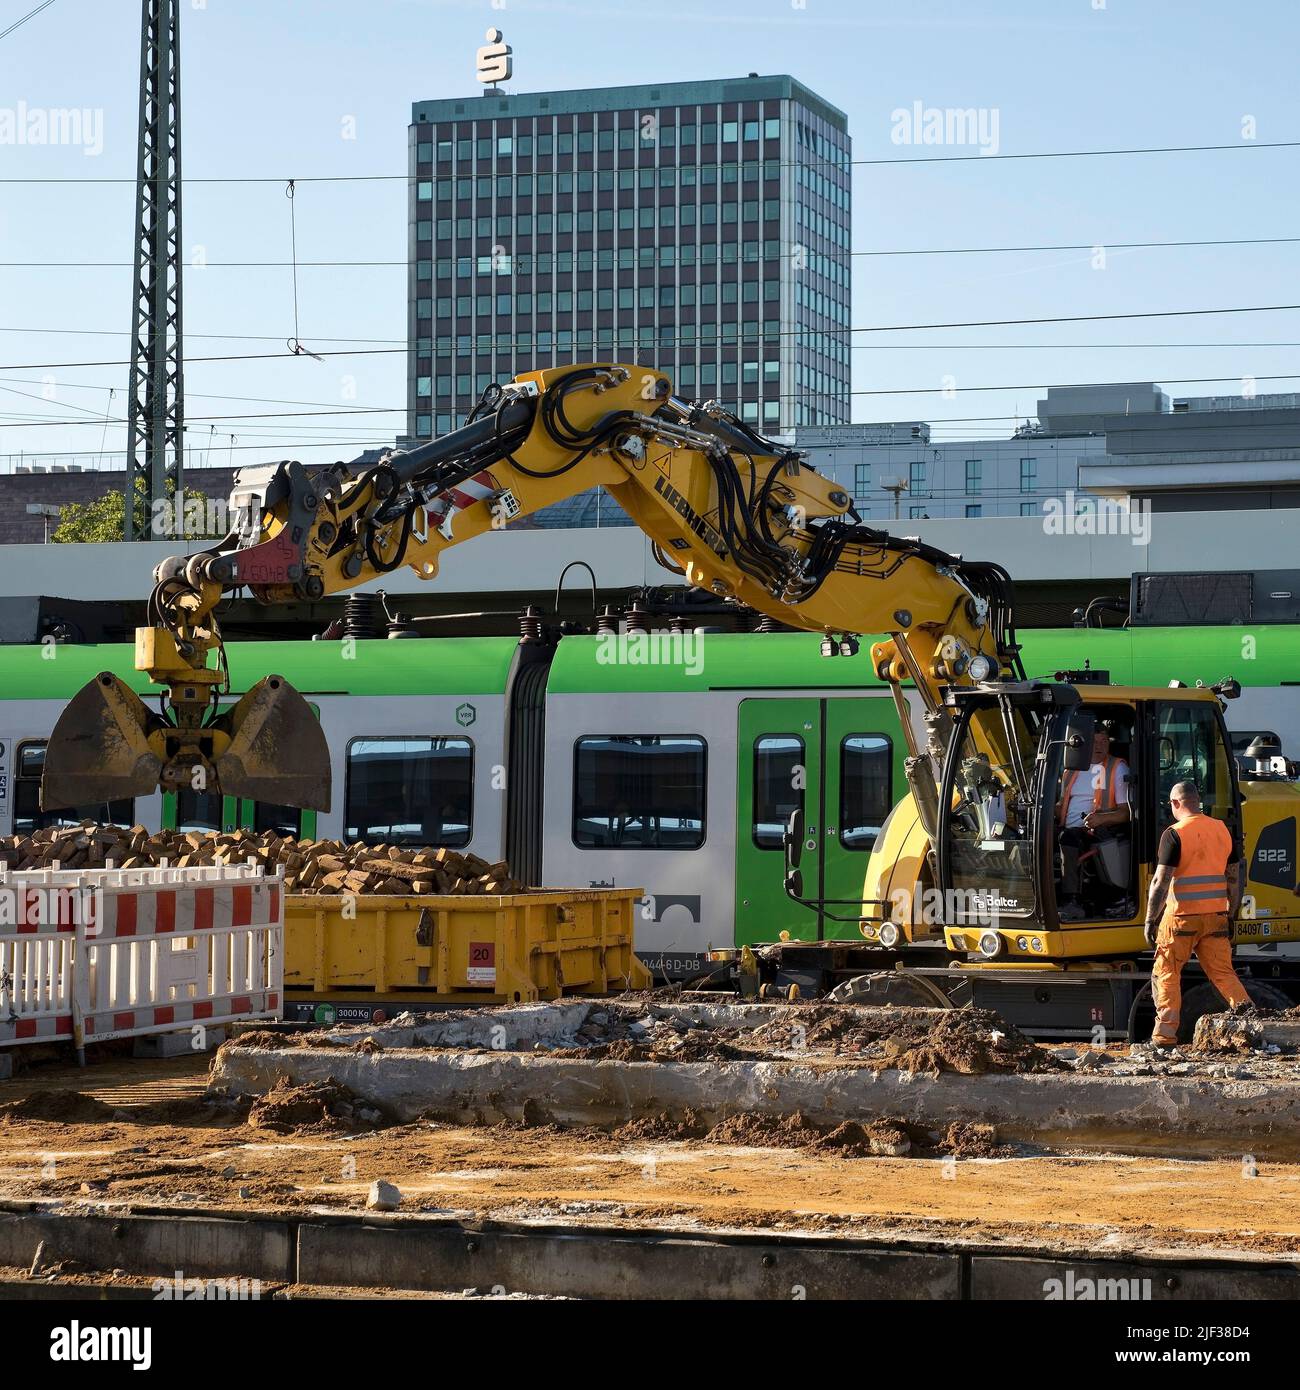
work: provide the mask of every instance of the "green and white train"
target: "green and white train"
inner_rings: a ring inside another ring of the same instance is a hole
[[[99,670],[114,670],[142,694],[151,690],[126,646],[0,647],[0,835],[87,816],[158,828],[275,827],[292,834],[452,846],[494,861],[505,857],[524,881],[562,886],[631,885],[645,890],[637,949],[672,975],[694,973],[705,949],[771,941],[784,930],[797,940],[856,939],[855,925],[823,918],[785,898],[780,829],[797,804],[822,850],[804,865],[807,897],[848,900],[861,891],[867,855],[890,808],[904,794],[904,747],[893,702],[871,669],[867,637],[858,655],[823,658],[816,635],[701,633],[631,640],[569,635],[553,645],[503,638],[231,643],[228,655],[235,694],[271,670],[287,676],[317,710],[332,752],[334,796],[331,811],[319,814],[187,793],[42,813],[37,800],[45,739],[67,700]],[[1234,675],[1243,689],[1226,716],[1241,747],[1258,731],[1274,731],[1290,753],[1300,746],[1300,629],[1278,627],[1031,630],[1020,634],[1031,677],[1092,666],[1118,684],[1210,683]]]

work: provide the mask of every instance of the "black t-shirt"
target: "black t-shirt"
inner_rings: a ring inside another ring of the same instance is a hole
[[[1181,844],[1176,827],[1171,825],[1164,832],[1159,843],[1157,861],[1159,865],[1172,868],[1180,864]],[[1230,864],[1239,862],[1241,857],[1235,836],[1227,862]]]

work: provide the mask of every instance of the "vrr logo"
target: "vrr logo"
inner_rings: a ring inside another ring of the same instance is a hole
[[[476,709],[471,703],[465,702],[456,708],[456,721],[462,727],[468,727],[476,721]]]

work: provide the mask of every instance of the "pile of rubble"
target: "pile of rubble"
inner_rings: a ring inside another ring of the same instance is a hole
[[[567,1000],[560,1004],[491,1012],[447,1012],[421,1022],[412,1014],[401,1014],[384,1030],[370,1030],[384,1045],[533,1052],[571,1060],[676,1063],[783,1060],[857,1063],[875,1070],[979,1075],[1065,1071],[1068,1066],[989,1010],[972,1008],[945,1011],[907,1007],[871,1008],[816,1001],[783,1006],[680,1003],[648,996],[595,1001]],[[313,1036],[327,1045],[349,1045],[372,1035],[358,1028],[339,1028]],[[491,1041],[486,1041],[478,1018],[492,1023]]]
[[[124,827],[85,821],[78,825],[46,828],[29,834],[0,838],[0,862],[12,870],[158,866],[184,867],[255,863],[270,871],[283,865],[287,892],[308,894],[459,895],[513,894],[523,891],[503,861],[491,864],[479,857],[450,850],[284,837],[273,831],[187,832],[164,830],[151,833],[142,826]]]

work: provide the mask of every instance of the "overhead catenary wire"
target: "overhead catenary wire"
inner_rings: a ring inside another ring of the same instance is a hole
[[[1225,314],[1249,314],[1300,311],[1300,303],[1216,308],[1125,312],[1121,313],[1043,316],[1025,318],[863,326],[834,329],[798,329],[764,332],[755,321],[755,334],[748,341],[755,344],[775,338],[820,337],[832,338],[852,334],[866,334],[988,327],[1195,317]],[[49,370],[88,367],[117,367],[129,365],[121,359],[42,363],[18,363],[0,364],[0,371]],[[292,351],[275,353],[249,354],[222,354],[187,357],[187,363],[252,360],[269,360],[297,356]],[[320,357],[387,355],[409,352],[408,346],[383,348],[335,349],[312,355]],[[457,355],[472,356],[505,349],[517,350],[521,345],[512,341],[497,339],[489,346],[457,351]],[[725,343],[720,337],[707,346],[737,347],[746,346],[746,340]],[[611,345],[613,352],[627,346],[636,354],[645,349],[629,344]],[[681,342],[680,335],[671,335],[656,342]],[[701,347],[699,340],[692,338],[691,347]],[[593,328],[590,335],[595,339],[599,331]]]
[[[0,40],[5,39],[23,25],[53,5],[56,0],[43,0],[43,3],[39,4],[0,32]]]
[[[1061,159],[1128,157],[1171,154],[1235,152],[1300,148],[1300,140],[1267,141],[1243,140],[1238,142],[1079,149],[1075,150],[909,156],[836,160],[816,156],[795,160],[770,159],[689,161],[693,167],[744,167],[748,164],[776,168],[821,166],[838,169],[974,162],[985,163]],[[294,176],[294,182],[301,184],[388,182],[413,183],[431,176],[407,173]],[[60,177],[13,176],[0,179],[0,184],[134,184],[136,179],[122,176]],[[208,176],[185,176],[185,184],[285,184],[286,175],[242,175]],[[475,177],[478,170],[466,174],[442,173],[431,177]],[[552,158],[557,164],[560,156],[537,155],[532,158]],[[566,172],[554,169],[528,172]],[[517,173],[505,177],[520,177]]]
[[[1073,389],[1127,386],[1133,383],[1122,381],[1092,381],[997,384],[984,384],[972,386],[930,386],[910,388],[880,388],[853,390],[845,394],[854,396],[940,395],[946,397],[956,394],[1027,390]],[[190,423],[200,424],[236,420],[267,420],[374,414],[406,414],[405,407],[363,407],[300,411],[258,412],[189,417]],[[71,419],[17,418],[17,423],[7,424],[8,429],[66,427],[101,423],[97,415],[92,419],[81,418]],[[1188,378],[1161,377],[1167,384],[1209,384],[1244,381],[1239,374]],[[1278,381],[1300,381],[1300,373],[1250,375],[1251,382]],[[778,393],[775,399],[798,400],[824,394],[806,391]],[[1277,428],[1274,424],[1242,419],[1234,428]],[[1190,413],[1170,413],[1150,418],[1191,419]],[[1182,428],[1222,428],[1221,423],[1199,424]],[[1006,420],[1023,418],[1017,415],[981,418]],[[126,424],[124,418],[112,422]]]
[[[1130,250],[1290,245],[1300,243],[1300,237],[1226,238],[1143,241],[1111,241],[1100,238],[1090,243],[914,248],[876,248],[824,253],[833,259],[970,255],[1017,253],[1053,253],[1071,251],[1105,252]],[[218,268],[263,269],[303,268],[400,268],[409,271],[410,259],[378,260],[357,259],[304,261],[295,257],[289,261],[250,260],[246,261],[204,261],[204,269]],[[60,261],[0,261],[0,268],[115,269],[130,268],[134,262],[111,261],[64,260]],[[473,258],[474,253],[466,252],[464,258]],[[449,261],[457,257],[436,258]]]

